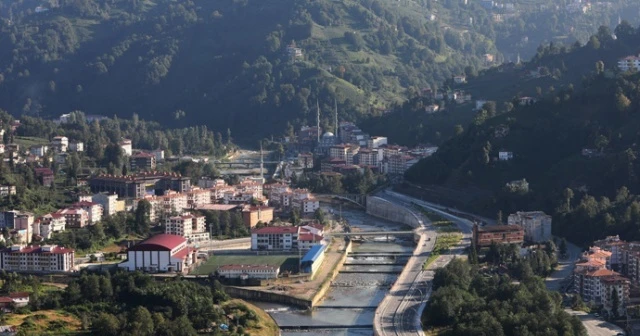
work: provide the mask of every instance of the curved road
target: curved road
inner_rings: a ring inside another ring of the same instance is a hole
[[[419,200],[400,194],[388,191],[377,195],[394,203],[410,208],[412,202],[434,211],[451,220],[459,226],[463,233],[463,239],[461,244],[452,249],[449,254],[441,256],[429,266],[427,270],[423,270],[422,266],[428,258],[434,247],[437,233],[427,218],[418,213],[424,223],[421,228],[417,228],[416,232],[421,235],[417,248],[388,294],[378,307],[374,320],[374,334],[379,336],[396,335],[424,335],[421,325],[420,318],[423,308],[431,293],[431,282],[433,278],[435,269],[445,266],[457,255],[462,254],[470,242],[472,223],[467,220],[450,215]]]

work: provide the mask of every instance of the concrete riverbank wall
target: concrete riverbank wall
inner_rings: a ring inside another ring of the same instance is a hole
[[[366,213],[373,216],[385,219],[390,221],[407,225],[413,228],[417,228],[421,226],[421,221],[417,215],[405,207],[396,204],[376,196],[367,196],[366,207]]]
[[[352,244],[350,240],[346,245],[339,260],[338,261],[327,276],[323,281],[314,295],[309,299],[304,299],[295,297],[285,294],[275,293],[246,288],[231,286],[225,286],[225,292],[232,297],[243,299],[291,305],[306,309],[311,309],[319,303],[324,297],[331,287],[331,283],[339,273],[343,266],[343,265],[352,249]]]

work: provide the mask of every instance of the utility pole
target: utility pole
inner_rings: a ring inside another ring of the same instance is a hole
[[[260,174],[261,182],[264,183],[264,165],[263,154],[262,141],[260,141]]]
[[[334,99],[335,109],[335,121],[334,119],[335,124],[335,128],[334,133],[335,131],[335,136],[336,140],[339,139],[339,127],[338,116],[337,99]]]

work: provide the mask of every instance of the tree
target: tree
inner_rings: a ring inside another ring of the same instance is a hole
[[[567,242],[565,238],[563,237],[560,244],[559,249],[560,254],[561,256],[565,256],[567,253]]]
[[[478,255],[477,250],[475,244],[471,244],[470,248],[469,257],[469,263],[473,265],[477,265],[479,261],[478,260]]]
[[[146,200],[139,200],[135,213],[134,224],[134,229],[137,233],[142,234],[148,234],[150,227],[150,218],[151,204]]]
[[[464,129],[462,125],[458,124],[454,126],[454,133],[456,136],[461,135],[464,131]]]
[[[598,135],[595,140],[594,143],[595,147],[602,153],[605,147],[609,144],[609,140],[603,135]]]
[[[631,101],[627,98],[625,94],[621,92],[620,92],[616,94],[616,107],[618,111],[623,112],[627,111],[627,110],[631,104]]]
[[[102,312],[97,317],[92,320],[91,327],[93,335],[102,336],[116,336],[120,334],[120,323],[118,319],[113,315],[108,313]]]
[[[601,45],[600,40],[594,35],[595,36],[591,36],[591,37],[587,43],[587,46],[593,49],[599,49]]]
[[[503,223],[503,214],[501,210],[499,210],[497,214],[497,223],[498,225],[502,225]]]
[[[318,208],[314,213],[314,217],[320,224],[324,225],[326,220],[325,217],[324,211],[320,208]]]
[[[565,188],[563,192],[563,194],[565,201],[565,208],[567,212],[570,212],[571,210],[571,200],[572,200],[574,196],[574,192],[569,188]]]
[[[150,336],[154,335],[154,325],[151,313],[143,306],[139,306],[134,308],[130,315],[128,319],[129,323],[128,328],[132,335]]]
[[[618,293],[617,289],[615,286],[612,288],[611,299],[611,307],[613,318],[614,320],[619,318],[620,299]]]
[[[291,212],[291,221],[293,224],[294,225],[298,225],[300,222],[300,217],[299,210],[296,208],[294,208]]]

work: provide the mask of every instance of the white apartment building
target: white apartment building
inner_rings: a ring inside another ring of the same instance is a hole
[[[365,165],[374,167],[378,167],[383,159],[382,150],[374,149],[361,149],[357,155],[357,163],[361,165]]]
[[[50,213],[39,218],[37,222],[33,224],[39,226],[39,235],[46,239],[50,239],[54,232],[60,232],[65,231],[66,225],[66,221],[65,217],[61,214],[57,213]]]
[[[16,186],[10,185],[0,185],[0,197],[5,197],[11,195],[15,195],[16,193]]]
[[[118,144],[121,148],[124,155],[127,156],[131,156],[133,151],[132,145],[132,141],[128,139],[123,139],[123,140],[118,143]]]
[[[534,211],[530,212],[517,212],[508,216],[508,225],[518,225],[524,228],[525,234],[525,240],[533,242],[544,242],[551,239],[552,217],[541,211]]]
[[[74,266],[74,260],[75,254],[74,250],[54,245],[44,246],[32,246],[15,245],[5,249],[0,252],[0,269],[7,271],[24,272],[70,272]]]
[[[69,150],[75,152],[83,152],[84,150],[84,143],[79,141],[71,141],[69,145]]]
[[[217,272],[219,276],[229,279],[233,279],[237,278],[246,279],[250,278],[257,279],[272,279],[277,278],[280,270],[278,266],[266,265],[249,265],[231,264],[229,265],[225,265],[218,267]]]
[[[388,144],[388,139],[387,137],[377,136],[372,136],[368,141],[368,146],[370,149],[374,149]]]
[[[316,210],[320,208],[320,205],[319,200],[312,196],[309,197],[302,200],[301,209],[303,213],[314,213]]]
[[[44,156],[48,151],[48,146],[44,145],[37,145],[30,147],[30,154],[40,157]]]
[[[636,71],[640,69],[640,57],[636,56],[628,56],[619,60],[618,61],[618,66],[619,70],[625,72],[630,70],[634,70]]]
[[[52,146],[56,148],[58,151],[62,152],[66,152],[69,144],[69,140],[67,137],[63,136],[55,136],[52,140]]]
[[[166,227],[165,232],[167,234],[178,235],[183,237],[190,242],[197,242],[209,240],[209,234],[206,230],[205,220],[205,216],[198,216],[190,214],[182,214],[184,215],[168,217],[165,222]]]
[[[193,188],[191,191],[187,192],[187,206],[190,208],[195,208],[199,206],[207,204],[211,204],[211,191],[207,189]]]
[[[513,152],[507,151],[500,151],[498,157],[500,161],[507,161],[513,159],[514,155],[513,156]]]
[[[103,213],[103,209],[102,205],[98,204],[99,203],[84,201],[73,204],[73,207],[81,209],[86,211],[88,215],[88,224],[94,224],[101,221]]]
[[[103,215],[110,215],[108,216],[114,215],[117,211],[117,205],[118,195],[114,193],[113,194],[103,193],[98,193],[91,196],[92,201],[102,206],[103,208]]]

